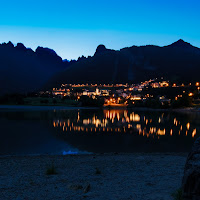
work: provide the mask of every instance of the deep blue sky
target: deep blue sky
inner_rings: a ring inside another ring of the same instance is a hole
[[[119,0],[43,0],[1,0],[0,5],[1,9],[0,14],[0,42],[6,42],[11,41],[15,44],[20,41],[26,46],[35,49],[38,45],[54,49],[62,58],[75,59],[82,55],[88,56],[94,54],[97,45],[104,44],[107,48],[118,49],[129,46],[136,45],[143,45],[150,44],[161,45],[166,45],[175,41],[181,38],[194,45],[200,47],[200,0]]]

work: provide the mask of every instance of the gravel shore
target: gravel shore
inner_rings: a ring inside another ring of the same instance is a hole
[[[78,200],[84,199],[89,200],[162,200],[168,200],[173,199],[170,195],[180,187],[187,154],[160,154],[122,154],[84,155],[51,156],[47,155],[41,156],[14,156],[0,157],[0,199],[5,200]],[[52,175],[47,175],[46,171],[53,163],[58,174]]]

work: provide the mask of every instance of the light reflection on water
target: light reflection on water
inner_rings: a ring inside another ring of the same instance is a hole
[[[61,128],[63,132],[70,133],[98,133],[104,134],[108,133],[119,134],[134,134],[142,136],[149,138],[150,137],[160,139],[160,137],[169,136],[185,136],[193,138],[197,136],[198,129],[195,124],[191,124],[193,121],[182,116],[175,117],[175,114],[159,112],[149,113],[133,111],[125,110],[103,110],[103,113],[98,113],[90,114],[86,117],[84,113],[78,111],[73,115],[76,117],[69,117],[54,119],[53,122],[53,128]]]
[[[87,109],[79,110],[72,110],[28,111],[17,111],[13,110],[9,111],[4,110],[0,112],[0,125],[1,129],[0,136],[0,154],[5,155],[15,153],[35,154],[40,153],[52,153],[56,154],[61,151],[66,153],[70,152],[96,152],[100,153],[113,152],[189,152],[195,140],[199,136],[200,124],[200,113],[182,113],[150,111],[116,110]]]

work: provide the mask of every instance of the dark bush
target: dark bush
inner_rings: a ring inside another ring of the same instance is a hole
[[[92,97],[86,96],[81,96],[79,100],[80,103],[81,101],[83,107],[84,106],[95,107],[99,107],[103,106],[104,102],[104,99],[102,98],[97,98],[93,99]]]
[[[172,103],[172,108],[175,108],[188,107],[192,105],[192,100],[190,96],[189,98],[189,96],[185,94],[186,95],[184,95],[176,100],[175,99]]]

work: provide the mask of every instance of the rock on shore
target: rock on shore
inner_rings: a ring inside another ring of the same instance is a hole
[[[200,200],[200,138],[198,138],[195,142],[191,152],[190,153],[187,159],[185,167],[183,181],[182,183],[183,197],[184,200]]]

